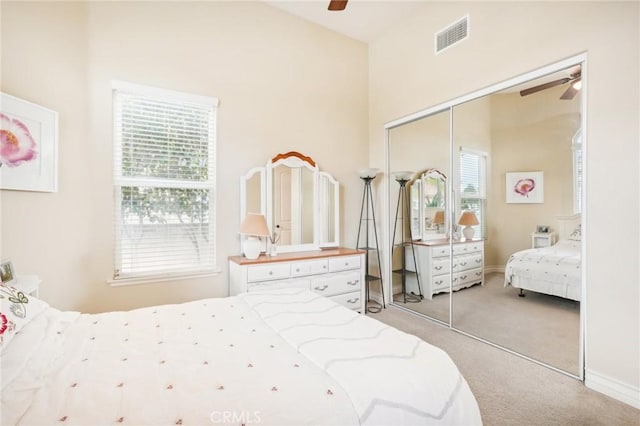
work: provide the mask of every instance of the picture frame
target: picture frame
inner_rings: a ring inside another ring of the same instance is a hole
[[[506,203],[544,203],[544,176],[542,171],[534,172],[506,172]]]
[[[536,229],[536,233],[545,234],[550,232],[550,227],[546,225],[537,225]]]
[[[14,270],[11,261],[2,261],[0,264],[0,282],[6,284],[11,283],[15,278]]]
[[[0,93],[0,128],[4,146],[15,146],[11,149],[0,149],[0,189],[48,192],[57,192],[57,186],[58,112],[4,93]]]

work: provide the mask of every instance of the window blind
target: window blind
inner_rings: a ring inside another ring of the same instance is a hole
[[[124,83],[114,85],[114,181],[115,203],[115,258],[114,279],[212,271],[215,269],[215,169],[216,99]]]
[[[476,235],[486,239],[486,221],[485,217],[486,199],[486,154],[463,149],[460,150],[460,188],[461,210],[470,210],[475,213],[480,223],[479,225],[474,226]]]

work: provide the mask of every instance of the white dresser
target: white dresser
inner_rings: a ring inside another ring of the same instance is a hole
[[[281,254],[277,256],[267,256],[263,254],[257,260],[250,260],[242,256],[233,256],[229,258],[229,289],[232,296],[240,293],[270,289],[287,288],[305,288],[330,298],[340,304],[354,310],[364,311],[365,284],[365,252],[361,250],[338,248],[331,249]]]
[[[450,285],[454,291],[474,285],[484,283],[484,244],[483,240],[459,241],[454,241],[452,245],[453,255],[451,259],[449,242],[445,240],[436,240],[432,241],[414,241],[414,248],[416,255],[421,287],[425,298],[430,299],[435,294],[449,291]],[[407,270],[415,272],[411,256],[411,247],[406,247]],[[418,294],[418,289],[414,278],[407,286],[407,291]]]

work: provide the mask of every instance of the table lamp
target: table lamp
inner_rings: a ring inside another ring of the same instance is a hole
[[[262,243],[260,237],[266,237],[270,235],[266,221],[265,216],[260,214],[248,213],[240,226],[240,234],[247,236],[247,237],[243,244],[243,253],[247,259],[256,260],[259,256],[261,251]]]
[[[458,225],[465,225],[463,232],[465,239],[470,240],[473,238],[475,232],[473,226],[480,224],[474,212],[472,211],[463,211],[458,221]]]

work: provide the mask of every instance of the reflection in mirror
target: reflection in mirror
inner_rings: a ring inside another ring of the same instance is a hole
[[[397,208],[401,186],[395,181],[390,182],[389,209],[391,217],[389,235],[394,238],[392,254],[392,291],[394,303],[445,323],[449,323],[449,289],[450,281],[447,274],[450,269],[450,242],[445,238],[446,228],[444,220],[439,224],[438,210],[446,217],[446,186],[444,176],[448,175],[450,142],[450,113],[448,109],[411,122],[389,129],[389,171],[408,170],[417,171],[408,187],[409,208],[405,212]],[[434,173],[425,173],[424,170],[438,170]],[[394,235],[394,225],[397,229]]]
[[[580,299],[581,279],[580,216],[574,214],[581,204],[582,179],[580,130],[582,119],[580,90],[572,90],[572,98],[565,95],[572,85],[567,83],[521,95],[523,89],[540,88],[542,84],[580,74],[579,65],[527,83],[473,100],[453,107],[454,173],[450,178],[457,194],[455,218],[459,217],[462,209],[474,211],[479,220],[475,235],[484,239],[484,283],[453,293],[452,327],[575,375],[580,375]],[[512,172],[534,181],[535,187],[526,196],[514,191],[513,184],[508,178]]]
[[[290,245],[313,244],[313,172],[305,167],[292,167],[282,164],[272,168],[272,226],[279,235],[278,244],[285,246]]]
[[[339,186],[337,181],[330,175],[321,171],[319,174],[318,186],[319,218],[319,243],[321,247],[326,247],[337,246],[339,230],[338,212],[337,208],[339,201]]]
[[[412,207],[410,220],[412,225],[412,235],[414,239],[418,240],[441,239],[446,238],[448,220],[448,215],[446,215],[446,201],[447,185],[446,176],[437,169],[430,169],[419,175],[410,185],[411,203]]]

